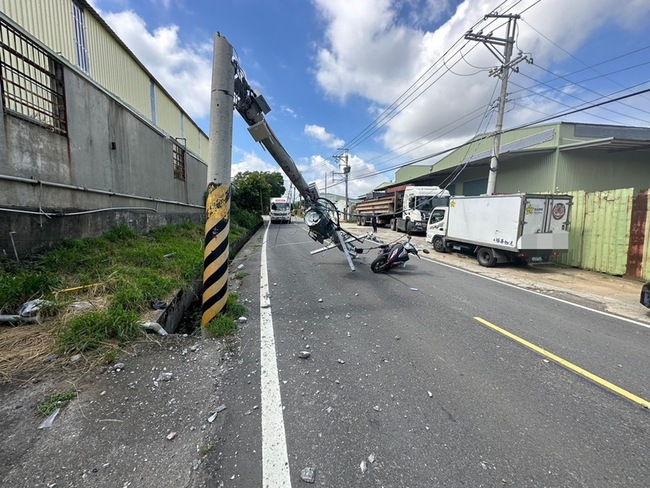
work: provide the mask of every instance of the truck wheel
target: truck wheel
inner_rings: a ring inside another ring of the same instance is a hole
[[[478,249],[477,254],[477,258],[478,262],[481,266],[488,267],[492,267],[496,264],[497,260],[492,249],[483,247]]]
[[[444,244],[442,237],[438,236],[437,236],[433,238],[433,247],[436,252],[443,253],[447,252],[447,250]]]
[[[383,272],[383,271],[387,270],[388,266],[387,265],[387,258],[385,255],[381,255],[375,259],[371,264],[371,270],[375,273]]]
[[[358,217],[357,220],[357,226],[362,226],[362,222],[360,217]]]
[[[411,234],[412,234],[414,226],[412,220],[411,222],[410,220],[406,222],[406,233],[410,235]]]

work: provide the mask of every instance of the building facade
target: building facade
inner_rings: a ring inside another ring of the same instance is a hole
[[[588,192],[628,188],[636,188],[636,193],[650,186],[650,128],[560,122],[555,124],[540,125],[506,132],[502,135],[497,172],[495,193],[533,192],[540,193],[562,193],[579,190]],[[420,175],[411,168],[406,171],[397,170],[394,186],[407,183],[445,187],[454,195],[479,195],[486,192],[492,148],[491,134],[477,137],[451,152],[431,166],[420,166]]]
[[[0,104],[2,123],[0,130],[0,252],[17,257],[32,250],[50,246],[64,239],[95,236],[116,225],[124,224],[142,231],[164,224],[203,219],[209,145],[208,137],[144,67],[87,2],[80,0],[0,0]]]

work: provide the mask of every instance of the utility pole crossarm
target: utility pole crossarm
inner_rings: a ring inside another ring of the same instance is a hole
[[[500,140],[503,129],[503,123],[507,93],[507,84],[510,71],[519,71],[516,67],[520,62],[525,61],[532,63],[528,56],[520,52],[516,58],[512,60],[512,54],[515,41],[516,22],[521,16],[517,14],[503,14],[492,13],[485,16],[485,18],[507,18],[506,33],[506,38],[493,37],[492,33],[485,35],[481,33],[475,34],[471,31],[465,34],[465,39],[471,40],[483,43],[494,56],[502,63],[489,71],[489,76],[498,76],[501,80],[501,86],[497,119],[493,141],[493,146],[486,192],[489,196],[494,193],[496,185],[496,178],[500,148]],[[503,46],[503,54],[496,50],[493,46]]]

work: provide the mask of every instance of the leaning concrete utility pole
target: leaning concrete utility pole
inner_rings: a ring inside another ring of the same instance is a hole
[[[498,38],[491,35],[475,34],[470,31],[465,35],[465,39],[479,41],[485,44],[488,49],[502,62],[501,66],[495,68],[489,71],[490,76],[498,76],[501,80],[501,86],[497,119],[493,141],[492,153],[488,178],[486,194],[491,196],[495,190],[499,154],[504,115],[507,96],[507,87],[510,70],[518,71],[517,64],[524,60],[530,63],[533,61],[521,52],[516,59],[512,60],[512,53],[515,40],[516,21],[521,17],[515,14],[500,15],[498,14],[488,14],[485,18],[508,18],[506,38]],[[493,45],[505,46],[503,55],[495,49]]]
[[[225,306],[227,298],[229,243],[228,237],[230,228],[231,169],[235,70],[232,62],[233,48],[223,36],[216,32],[214,39],[213,65],[210,116],[210,146],[207,175],[207,189],[203,286],[202,316],[201,325],[205,326],[221,312]]]

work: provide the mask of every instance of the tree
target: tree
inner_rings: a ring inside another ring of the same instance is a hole
[[[235,189],[233,197],[233,203],[239,208],[251,211],[260,214],[268,212],[269,203],[270,197],[281,197],[286,191],[282,174],[278,172],[265,172],[255,171],[239,173],[233,178],[233,185]]]

